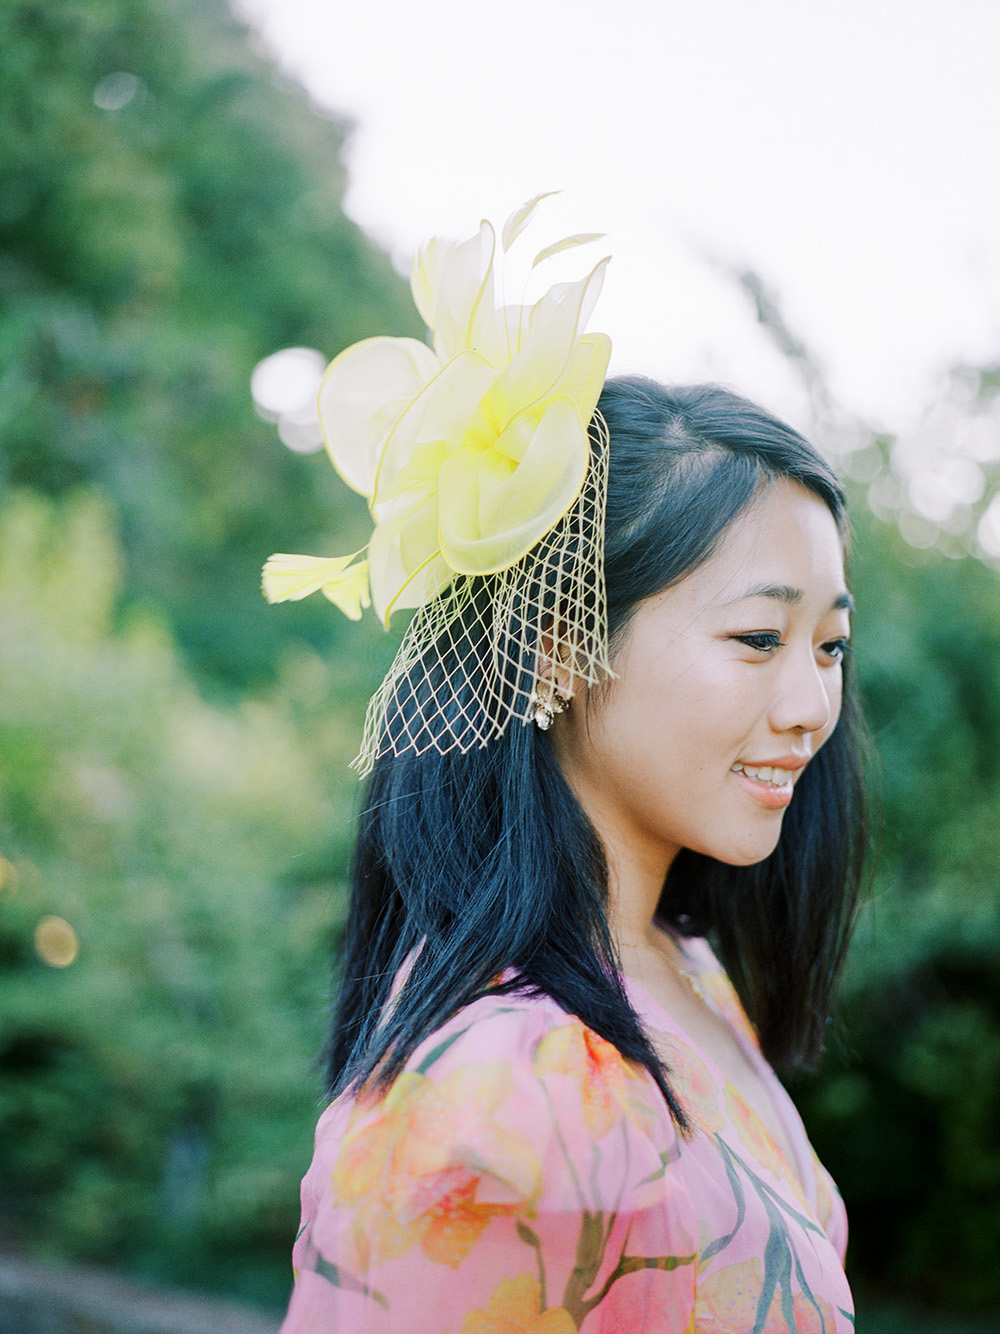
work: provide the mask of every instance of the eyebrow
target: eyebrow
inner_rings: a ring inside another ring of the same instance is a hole
[[[750,588],[729,601],[726,605],[755,598],[769,598],[788,605],[798,604],[804,597],[803,591],[788,585],[761,585]],[[845,592],[837,596],[831,605],[831,610],[835,611],[842,610],[850,613],[854,611],[854,602],[850,595]]]

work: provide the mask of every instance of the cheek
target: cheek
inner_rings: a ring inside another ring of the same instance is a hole
[[[843,686],[842,673],[838,671],[835,682],[831,686],[828,693],[830,704],[830,718],[828,724],[817,737],[817,748],[825,742],[835,730],[841,714],[843,697]]]
[[[657,679],[654,673],[647,674],[642,692],[629,693],[627,709],[620,710],[611,725],[620,728],[618,739],[628,738],[621,750],[628,753],[633,783],[645,778],[661,782],[666,774],[673,782],[681,774],[689,785],[725,770],[766,711],[766,697],[762,691],[751,688],[733,664],[714,660],[707,654]]]

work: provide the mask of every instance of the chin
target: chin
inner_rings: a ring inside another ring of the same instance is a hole
[[[715,844],[693,849],[722,863],[734,866],[751,866],[766,860],[774,852],[780,837],[781,827],[780,823],[765,837],[761,837],[759,833],[754,837]]]
[[[766,849],[745,854],[736,854],[716,859],[732,866],[751,866],[764,861],[773,853],[776,843]]]

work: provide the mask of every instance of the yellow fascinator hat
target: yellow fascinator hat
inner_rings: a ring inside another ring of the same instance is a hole
[[[602,286],[606,257],[575,282],[555,284],[530,306],[497,303],[498,263],[533,220],[543,194],[510,215],[499,237],[487,221],[465,242],[432,239],[416,256],[410,273],[413,298],[433,337],[430,345],[410,338],[374,337],[351,346],[330,363],[319,390],[318,407],[327,453],[344,482],[367,498],[374,528],[366,551],[331,558],[276,554],[264,566],[263,587],[269,602],[297,600],[319,590],[353,620],[370,604],[386,626],[395,611],[414,611],[392,669],[370,703],[357,768],[366,774],[380,753],[467,750],[501,735],[512,718],[530,720],[541,660],[561,662],[575,681],[593,683],[608,671],[603,573],[603,537],[608,442],[596,409],[611,353],[607,335],[584,332]],[[563,251],[601,238],[589,233],[565,237],[535,254],[532,271]]]

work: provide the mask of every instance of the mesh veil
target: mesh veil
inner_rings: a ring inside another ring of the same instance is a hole
[[[464,752],[500,737],[513,719],[525,723],[533,717],[532,694],[536,687],[540,654],[564,667],[576,686],[597,683],[610,673],[604,579],[604,532],[609,440],[604,418],[595,412],[589,431],[590,456],[584,484],[575,502],[554,527],[518,563],[493,575],[458,576],[446,590],[414,612],[390,671],[369,703],[360,751],[352,766],[365,776],[380,755]]]

